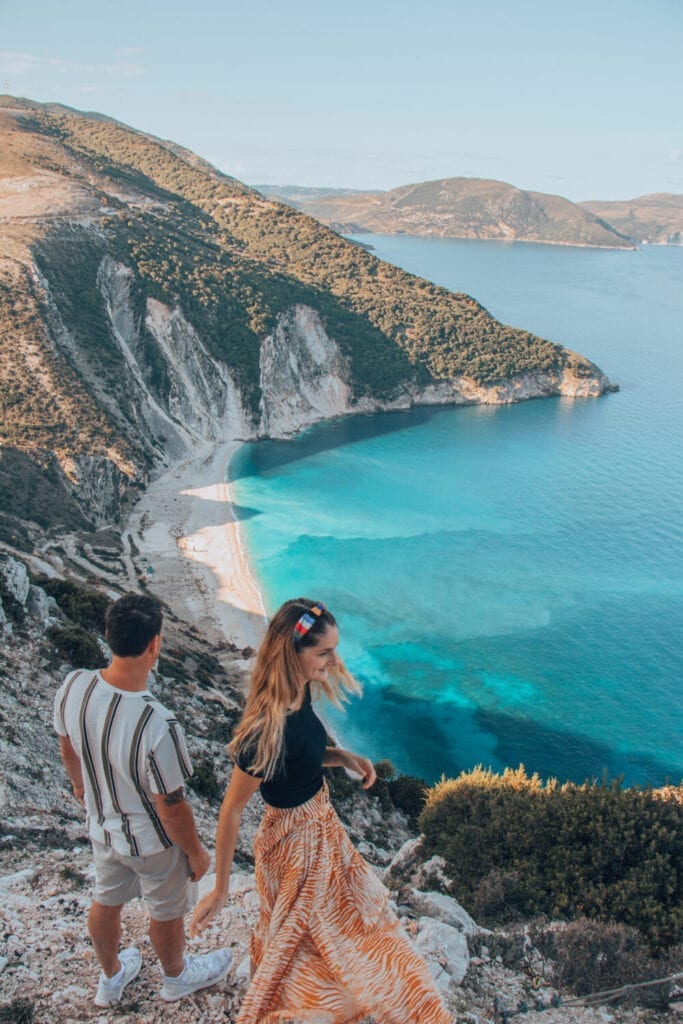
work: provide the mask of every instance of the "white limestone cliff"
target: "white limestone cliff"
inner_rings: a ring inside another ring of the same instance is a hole
[[[135,405],[143,425],[171,460],[180,458],[197,445],[208,440],[218,441],[250,434],[248,418],[238,389],[226,365],[214,359],[178,307],[172,309],[155,299],[147,299],[144,325],[156,342],[168,383],[167,394],[157,394],[149,382],[149,371],[144,358],[143,325],[136,320],[131,294],[132,270],[108,256],[103,257],[98,273],[98,285],[102,293],[113,336],[123,355],[130,374],[129,384],[135,391]]]
[[[260,366],[261,399],[259,432],[261,436],[280,437],[287,436],[317,421],[338,416],[351,411],[350,366],[337,344],[328,337],[317,312],[307,306],[297,305],[280,317],[273,333],[264,339],[261,349]]]
[[[569,369],[528,372],[504,382],[482,385],[464,377],[430,383],[426,386],[406,385],[391,402],[365,397],[354,402],[350,363],[335,340],[328,335],[318,313],[310,307],[297,304],[280,316],[274,330],[262,343],[260,363],[260,381],[262,392],[258,433],[261,437],[286,438],[318,421],[348,414],[407,409],[414,406],[456,404],[506,404],[553,395],[572,397],[596,397],[609,388],[609,380],[590,363],[591,377],[579,377]]]

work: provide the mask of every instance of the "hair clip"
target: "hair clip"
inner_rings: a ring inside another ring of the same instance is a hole
[[[325,605],[321,602],[315,605],[309,610],[302,614],[295,625],[293,631],[293,636],[294,644],[298,642],[308,633],[315,623],[325,610]]]

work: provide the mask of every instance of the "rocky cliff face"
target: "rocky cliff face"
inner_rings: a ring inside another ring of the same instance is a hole
[[[250,426],[239,391],[226,366],[212,357],[178,306],[172,309],[155,299],[147,298],[144,324],[135,315],[131,293],[132,271],[106,254],[99,268],[97,281],[102,293],[113,336],[124,358],[127,371],[126,389],[132,389],[141,436],[151,438],[169,460],[182,457],[196,444],[209,440],[218,440],[250,434]],[[149,382],[143,343],[143,331],[145,327],[155,340],[162,368],[158,373],[167,381],[163,394],[153,389]]]
[[[302,306],[296,306],[279,318],[275,331],[264,340],[261,350],[261,399],[259,433],[264,436],[277,437],[287,436],[316,421],[344,414],[350,410],[350,368],[335,342],[329,338],[316,311]]]
[[[255,436],[255,426],[228,366],[211,356],[198,334],[178,306],[172,308],[155,299],[147,298],[142,316],[135,308],[132,270],[106,253],[97,268],[96,281],[112,340],[121,358],[109,376],[103,375],[93,356],[64,321],[49,278],[34,265],[34,278],[46,311],[46,324],[54,356],[68,361],[76,370],[81,381],[119,433],[130,443],[130,458],[124,458],[110,446],[100,444],[100,454],[63,453],[57,461],[66,482],[90,521],[99,526],[119,519],[125,497],[131,484],[144,484],[150,471],[181,459],[206,442]],[[155,378],[150,372],[149,339],[155,346]]]
[[[423,385],[402,387],[391,402],[368,398],[354,399],[350,366],[335,340],[329,337],[317,311],[299,304],[279,318],[275,331],[264,340],[261,351],[261,384],[262,394],[258,432],[260,437],[285,438],[316,422],[341,415],[405,409],[418,405],[467,404],[499,405],[555,395],[577,398],[597,397],[612,387],[604,374],[590,363],[590,372],[580,376],[569,367],[555,370],[528,372],[506,381],[483,386],[465,377]]]

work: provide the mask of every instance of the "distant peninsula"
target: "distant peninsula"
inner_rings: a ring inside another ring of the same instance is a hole
[[[455,177],[403,186],[386,192],[290,186],[255,185],[264,195],[281,200],[343,234],[370,233],[520,241],[604,248],[633,249],[642,243],[683,244],[683,196],[660,194],[622,202],[589,202],[576,204],[561,196],[523,190],[505,182],[476,178]]]
[[[657,193],[623,201],[587,201],[580,204],[582,208],[607,221],[616,229],[636,240],[651,244],[683,245],[683,196],[669,193]]]

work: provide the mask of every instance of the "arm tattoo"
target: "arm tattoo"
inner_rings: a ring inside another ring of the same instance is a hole
[[[184,797],[184,787],[181,787],[174,791],[164,795],[164,802],[166,806],[171,807],[183,801]]]

